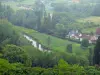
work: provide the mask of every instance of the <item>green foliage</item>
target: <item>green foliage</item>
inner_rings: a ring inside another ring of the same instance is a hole
[[[10,61],[12,63],[16,62],[20,62],[25,64],[28,58],[26,54],[23,49],[17,46],[13,45],[7,45],[3,48],[2,53],[3,51],[3,57]]]
[[[89,41],[87,39],[83,39],[81,45],[83,47],[88,47],[89,45]]]
[[[68,63],[72,64],[76,64],[77,63],[81,65],[88,65],[89,63],[88,59],[89,51],[87,47],[84,51],[80,46],[81,45],[73,42],[71,42],[67,40],[65,40],[51,36],[46,34],[40,33],[30,29],[28,29],[21,27],[14,27],[15,30],[17,30],[17,32],[23,32],[30,36],[34,39],[35,39],[39,42],[46,47],[48,47],[47,40],[49,36],[51,40],[50,45],[51,50],[55,53],[52,55],[51,53],[50,57],[51,61],[53,57],[54,56],[55,57],[54,62],[52,60],[52,62],[55,64],[55,62],[56,62],[61,58],[62,58],[68,62]],[[34,47],[29,46],[25,46],[24,50],[28,52],[26,53],[28,53],[30,57],[36,57],[38,59],[40,58],[44,60],[46,56],[47,55],[43,54],[45,56],[42,56],[41,52],[36,49],[34,49]],[[73,43],[73,52],[72,50],[73,54],[67,53],[66,50],[66,45],[70,44]],[[40,60],[36,60],[38,61]],[[49,62],[49,59],[48,60]]]
[[[76,19],[82,18],[91,15],[90,11],[91,12],[93,8],[91,4],[76,4],[68,5],[67,2],[65,4],[64,2],[60,3],[54,3],[52,4],[53,8],[52,13],[51,12],[47,13],[48,11],[45,10],[45,5],[40,1],[42,0],[36,0],[34,5],[33,10],[19,10],[14,13],[12,9],[8,6],[3,6],[0,2],[0,18],[6,18],[7,20],[2,19],[1,21],[0,19],[0,53],[0,58],[6,58],[4,59],[0,59],[0,74],[3,75],[95,75],[99,75],[100,73],[99,67],[97,70],[95,67],[87,67],[91,61],[92,63],[92,56],[90,56],[88,55],[92,53],[86,47],[90,46],[87,40],[83,40],[81,46],[86,48],[85,49],[85,50],[82,49],[79,44],[65,40],[54,37],[54,36],[60,37],[61,38],[65,38],[65,37],[70,29],[75,29],[79,30],[91,27],[93,27],[89,25],[95,25],[95,24],[91,22],[92,23],[87,22],[83,23],[77,22]],[[39,42],[45,47],[51,47],[49,48],[53,51],[49,52],[42,52],[35,48],[31,46],[30,47],[31,43],[24,38],[22,34],[26,34],[30,36],[34,39],[35,39]],[[98,55],[99,45],[99,41],[98,44],[95,49],[95,58],[99,57]],[[29,28],[36,29],[34,30],[13,26],[12,24],[7,21],[8,20],[14,24],[17,25]],[[53,35],[55,35],[53,36],[51,36],[46,34],[40,33],[36,31],[35,30],[46,33]],[[20,0],[13,0],[16,1],[20,2]],[[99,59],[96,59],[98,64]],[[72,49],[72,44],[69,43],[73,43],[73,47]],[[67,52],[66,49],[66,45],[67,47]],[[81,3],[85,3],[85,0],[84,2]],[[25,5],[21,5],[24,6],[25,8]],[[81,65],[83,66],[78,66]],[[82,67],[85,66],[86,66],[86,67]],[[69,50],[69,54],[68,52]],[[58,66],[57,64],[58,62]]]
[[[26,41],[26,37],[25,39],[24,37],[21,33],[20,36],[17,41],[17,45],[20,46],[31,45],[31,42],[27,40]]]
[[[6,43],[7,44],[8,43],[17,44],[18,35],[17,34],[14,30],[12,24],[7,21],[8,20],[0,19],[0,44],[4,45],[2,44]]]
[[[15,74],[16,75],[17,71],[17,70],[21,70],[22,67],[23,69],[23,65],[19,63],[14,63],[12,64],[7,61],[8,60],[2,59],[0,57],[0,75],[11,75]]]
[[[26,52],[27,52],[29,58],[27,59],[30,59],[32,63],[33,68],[35,66],[36,67],[37,66],[46,67],[44,68],[53,67],[57,62],[56,57],[54,53],[42,52],[35,48],[31,46],[23,46],[23,47],[25,51]]]
[[[40,31],[41,23],[42,16],[43,18],[44,16],[45,12],[44,14],[45,10],[45,6],[42,2],[41,0],[36,0],[34,5],[36,6],[34,6],[35,14],[37,17],[36,24],[37,28],[35,28],[39,31]]]
[[[4,59],[0,59],[0,74],[2,75],[6,74],[9,70],[12,70],[16,68],[8,62],[8,61]]]
[[[50,48],[50,45],[52,40],[50,36],[48,36],[47,41],[48,48]]]
[[[84,69],[82,66],[76,65],[70,65],[63,60],[60,60],[58,64],[59,65],[55,67],[60,71],[58,71],[58,75],[72,75],[70,74],[75,75],[80,75],[85,74]]]
[[[89,48],[89,57],[88,57],[90,65],[93,65],[93,61],[94,51],[92,48]]]
[[[7,18],[9,20],[10,19],[12,14],[13,14],[13,12],[12,8],[9,7],[11,6],[5,6],[1,4],[1,1],[0,4],[0,19],[3,18]]]
[[[70,45],[67,45],[67,51],[70,53],[72,53],[72,44],[68,44]]]
[[[93,74],[98,75],[100,74],[100,73],[99,69],[94,68],[96,67],[91,66],[87,66],[83,67],[78,65],[69,65],[68,63],[61,59],[58,63],[58,65],[57,65],[53,68],[48,68],[44,69],[46,68],[36,67],[26,67],[19,63],[14,63],[12,64],[8,62],[8,61],[4,59],[0,59],[0,74],[3,75],[95,75]]]
[[[20,26],[22,26],[28,28],[34,28],[35,29],[36,28],[36,24],[37,18],[35,14],[36,13],[31,10],[27,11],[28,10],[19,10],[17,11],[16,12],[14,15],[13,14],[10,20],[8,21],[10,21],[14,24]]]
[[[100,72],[96,67],[92,66],[87,66],[89,67],[84,67],[85,69],[86,74],[89,75],[99,75],[100,73]]]
[[[100,16],[100,7],[99,9],[100,5],[100,4],[96,4],[96,5],[93,11],[92,15],[95,16]]]
[[[0,19],[0,45],[1,47],[6,45],[7,44],[15,44],[21,46],[26,45],[30,45],[30,42],[25,39],[22,35],[22,34],[18,32],[18,31],[14,29],[14,27],[11,23],[4,19]]]
[[[43,4],[41,0],[38,0],[34,1],[28,0],[30,1],[27,0],[23,1],[19,5],[20,7],[20,5],[26,8],[26,10],[19,10],[15,12],[17,13],[12,13],[9,20],[9,14],[8,17],[9,21],[10,21],[14,24],[16,25],[25,27],[34,29],[39,31],[42,32],[49,34],[51,34],[58,37],[62,38],[66,38],[65,37],[70,29],[77,29],[79,30],[84,29],[82,24],[78,22],[76,22],[76,19],[79,18],[83,18],[90,15],[94,6],[93,4],[93,8],[91,4],[80,4],[82,3],[78,4],[71,4],[66,1],[59,1],[61,2],[57,1],[58,2],[54,1],[50,1],[48,0],[46,1],[44,0],[44,2]],[[53,8],[52,11],[52,13],[48,11],[46,11],[46,5]],[[33,8],[33,10],[27,10],[28,6],[29,8]],[[8,13],[11,14],[11,9],[9,9]],[[30,5],[33,1],[34,5],[35,6]],[[18,7],[17,2],[15,2],[15,3]],[[51,3],[51,6],[48,4]],[[28,5],[26,4],[31,3]],[[82,26],[79,25],[81,24]],[[21,0],[17,0],[19,1]],[[86,0],[85,2],[87,2]],[[13,2],[12,4],[14,4]],[[26,3],[27,2],[29,3]],[[47,2],[49,3],[46,3]]]
[[[99,36],[95,47],[94,50],[94,65],[97,65],[95,64],[99,65],[100,63],[100,59],[98,57],[100,56],[99,52],[100,54],[100,36]]]

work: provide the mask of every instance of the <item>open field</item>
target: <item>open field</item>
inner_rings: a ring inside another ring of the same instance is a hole
[[[96,24],[100,24],[100,17],[92,16],[90,17],[77,20],[80,22],[92,22]]]
[[[11,6],[11,9],[12,7],[15,11],[19,9],[17,6],[19,4],[16,2],[10,1],[12,2],[2,2],[2,4]]]
[[[97,28],[100,27],[100,17],[93,16],[85,18],[84,18],[77,20],[78,22],[83,23],[89,22],[88,23],[90,22],[91,23],[87,26],[83,25],[85,26],[80,25],[81,27],[85,27],[84,26],[86,27],[82,29],[82,32],[85,33],[91,33],[91,32],[95,33]]]
[[[84,33],[92,33],[90,32],[96,33],[96,29],[99,27],[94,27],[92,28],[86,28],[81,31]]]
[[[29,4],[27,5],[31,4],[34,4],[35,0],[25,0],[20,3],[25,4]]]
[[[5,1],[1,2],[5,5],[7,5],[11,6],[11,9],[12,7],[15,11],[20,9],[21,8],[17,5],[22,5],[29,6],[27,5],[31,6],[29,5],[33,6],[35,1],[36,0],[25,0],[18,2],[11,1],[3,2]],[[55,0],[52,2],[56,3],[60,3],[63,2],[63,3],[67,1],[63,0]]]
[[[25,1],[17,2],[11,1],[5,2],[1,2],[5,5],[7,5],[11,6],[11,9],[12,7],[15,11],[20,9],[21,8],[17,6],[20,5],[33,5],[35,0],[23,0]]]

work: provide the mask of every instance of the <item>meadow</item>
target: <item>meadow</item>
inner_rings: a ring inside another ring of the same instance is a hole
[[[96,24],[100,24],[100,17],[94,16],[90,16],[90,17],[78,19],[80,20],[77,21],[82,22],[92,22]]]
[[[95,35],[96,31],[96,30],[99,26],[100,28],[100,17],[94,16],[90,16],[92,17],[82,18],[77,20],[77,22],[82,23],[80,24],[84,24],[86,25],[80,25],[80,27],[86,27],[82,29],[82,32],[85,33],[89,33],[93,32]],[[88,25],[87,25],[84,23],[88,23]]]
[[[15,11],[20,9],[21,8],[17,5],[34,5],[34,1],[36,0],[23,0],[25,1],[17,2],[12,1],[2,2],[4,5],[8,5],[14,9]]]

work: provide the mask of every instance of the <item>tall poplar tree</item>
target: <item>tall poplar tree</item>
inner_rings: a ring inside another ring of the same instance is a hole
[[[44,15],[45,10],[45,6],[41,0],[36,0],[35,3],[34,10],[37,17],[37,29],[39,32],[41,24],[41,20]]]

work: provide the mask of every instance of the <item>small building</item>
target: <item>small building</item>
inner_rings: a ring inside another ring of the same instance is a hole
[[[93,35],[93,36],[90,37],[89,42],[90,43],[96,43],[97,37]]]
[[[72,0],[73,3],[80,3],[80,0]]]
[[[96,43],[96,42],[98,38],[99,35],[100,37],[100,28],[97,28],[96,33],[96,35],[86,34],[81,33],[77,30],[70,30],[67,36],[65,37],[70,39],[79,40],[80,42],[84,39],[87,39],[88,40],[90,44],[95,43]]]
[[[97,37],[94,35],[82,34],[81,39],[80,37],[81,40],[80,41],[84,40],[82,39],[86,39],[90,42],[88,43],[96,43]]]
[[[96,36],[99,37],[100,35],[100,28],[97,28],[96,31]]]
[[[79,34],[78,30],[70,30],[67,36],[71,38],[76,38],[74,37],[78,38],[76,37],[80,35]]]
[[[69,0],[68,3],[70,4],[77,3],[75,4],[80,3],[80,0]]]

